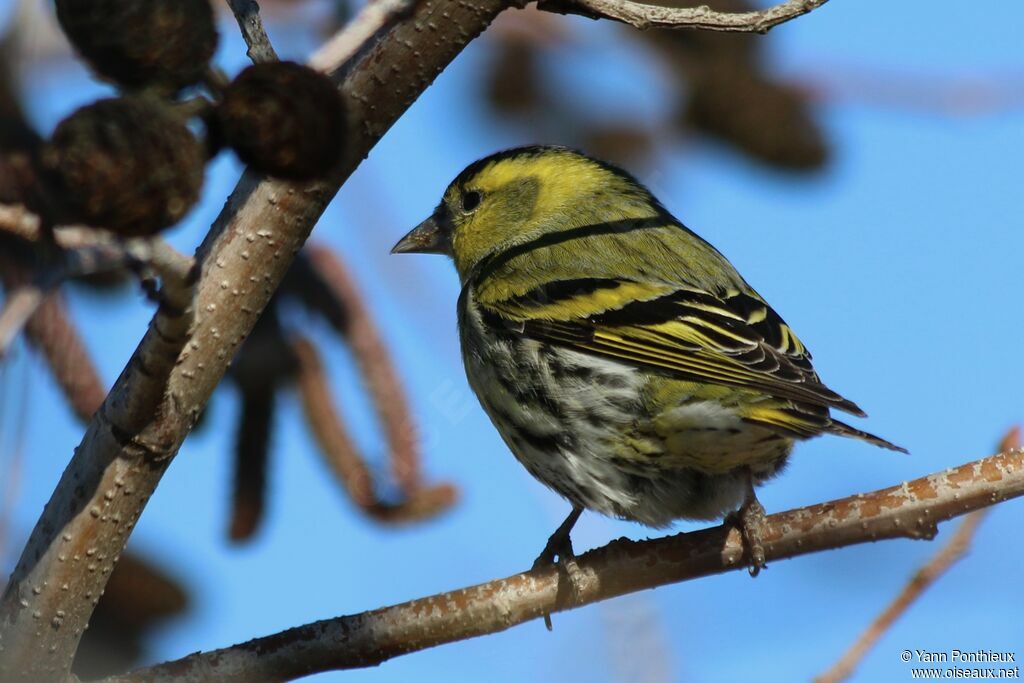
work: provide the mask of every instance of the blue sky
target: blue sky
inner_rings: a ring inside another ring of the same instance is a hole
[[[1024,108],[968,116],[895,108],[849,97],[820,107],[818,114],[835,148],[829,171],[807,179],[772,172],[709,143],[672,141],[641,174],[671,211],[721,250],[802,336],[824,380],[872,414],[862,426],[911,449],[901,457],[854,441],[826,437],[799,446],[786,474],[759,492],[768,511],[777,511],[882,487],[986,455],[1005,428],[1024,419],[1021,293],[1024,217],[1020,203],[1024,150]],[[208,428],[188,440],[142,518],[130,546],[166,565],[194,590],[192,614],[160,632],[154,644],[157,660],[230,644],[320,618],[361,611],[525,570],[568,508],[517,465],[477,405],[463,377],[455,327],[456,275],[439,257],[389,257],[389,247],[431,210],[450,179],[469,162],[503,147],[534,142],[529,131],[498,125],[477,105],[476,88],[487,55],[484,42],[472,45],[384,138],[338,196],[313,234],[345,255],[377,316],[408,387],[421,429],[428,476],[457,482],[463,494],[458,507],[437,521],[397,530],[382,529],[356,515],[313,451],[294,397],[286,400],[274,439],[271,501],[266,525],[255,542],[239,550],[225,544],[231,439],[237,403],[231,391],[217,392]],[[322,675],[318,680],[374,681],[437,680],[731,681],[754,674],[765,681],[807,680],[830,665],[939,544],[896,540],[774,563],[755,581],[740,572],[658,589],[556,617],[552,634],[538,621],[492,636],[400,658],[375,669]],[[840,82],[849,70],[916,81],[989,77],[1020,95],[1024,67],[1019,34],[1024,6],[1015,2],[970,13],[929,3],[833,0],[823,9],[773,31],[770,58],[780,74],[823,74]],[[853,680],[906,680],[910,672],[897,656],[902,649],[1024,651],[1024,602],[1018,579],[1024,551],[1017,540],[1024,504],[1016,501],[997,507],[983,523],[972,551],[882,639]],[[0,374],[5,404],[0,445],[9,448],[15,403],[27,405],[24,470],[15,509],[15,528],[30,529],[82,432],[63,406],[39,361],[23,353]],[[645,117],[664,105],[657,74],[636,46],[609,25],[570,19],[572,29],[593,37],[567,93]],[[108,382],[117,375],[144,330],[151,311],[137,296],[117,305],[80,291],[72,296],[75,314]],[[41,69],[28,80],[30,111],[43,129],[102,91],[79,71]],[[361,400],[349,358],[324,330],[317,330],[341,402],[367,452],[381,458],[371,411]],[[203,202],[172,238],[190,251],[217,213],[240,170],[233,160],[221,157],[211,168]],[[651,536],[643,527],[587,514],[573,537],[579,551],[619,536]],[[227,23],[219,61],[230,71],[244,65],[244,49]],[[307,55],[314,37],[270,29],[284,55]]]

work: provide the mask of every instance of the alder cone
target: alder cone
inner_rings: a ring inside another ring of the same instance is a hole
[[[198,200],[203,181],[205,158],[204,149],[182,120],[160,103],[134,96],[102,100],[81,108],[60,123],[42,151],[41,162],[45,178],[54,195],[61,199],[61,222],[77,222],[106,229],[126,237],[152,235],[178,222]]]
[[[62,28],[82,57],[102,76],[125,88],[134,89],[151,86],[171,95],[201,80],[216,49],[218,38],[210,0],[56,0],[57,16]]]
[[[308,67],[290,62],[274,62],[254,65],[247,68],[226,88],[224,96],[213,117],[211,136],[220,143],[232,148],[241,160],[262,173],[290,180],[307,181],[326,176],[340,161],[343,153],[346,121],[344,106],[335,85],[324,75]]]

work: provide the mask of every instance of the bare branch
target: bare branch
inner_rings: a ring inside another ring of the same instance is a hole
[[[0,204],[0,231],[30,241],[37,241],[40,236],[40,222],[38,216],[21,205]]]
[[[828,671],[814,679],[816,683],[838,683],[848,678],[862,659],[878,640],[907,609],[939,578],[958,560],[966,554],[979,525],[988,510],[978,510],[968,515],[960,525],[949,542],[924,565],[917,571],[899,594],[861,635],[853,645]]]
[[[217,681],[224,682],[282,681],[329,670],[375,666],[393,657],[460,640],[501,631],[552,612],[562,611],[632,592],[746,567],[741,533],[729,524],[712,528],[643,542],[620,539],[577,558],[563,568],[554,566],[355,615],[320,621],[217,651],[201,653],[110,679],[106,683]],[[938,523],[1024,494],[1024,451],[1017,449],[889,488],[768,516],[763,540],[767,559],[776,560],[862,543],[894,538],[931,539]]]
[[[595,19],[605,18],[625,23],[642,30],[654,28],[689,29],[698,29],[729,32],[765,33],[773,27],[810,12],[825,4],[829,0],[789,0],[764,10],[748,12],[728,12],[716,11],[705,5],[694,7],[671,7],[648,4],[631,0],[538,0],[538,9],[564,14],[577,14]]]
[[[840,659],[828,670],[815,679],[815,683],[839,683],[850,677],[859,663],[879,639],[914,602],[957,561],[966,554],[979,526],[987,511],[983,509],[971,513],[964,520],[948,543],[914,574],[908,583],[896,597],[868,627]],[[1021,432],[1018,426],[1008,431],[998,446],[998,451],[1010,451],[1021,448]]]
[[[192,272],[194,260],[180,254],[159,237],[118,240],[104,232],[82,227],[60,228],[55,234],[57,245],[63,248],[55,253],[50,262],[34,269],[25,269],[20,281],[14,281],[6,268],[2,278],[9,293],[0,312],[0,359],[4,355],[9,345],[43,303],[49,293],[69,278],[145,267],[161,277],[164,285],[162,304],[181,311],[189,308],[192,300],[194,280]],[[40,218],[21,207],[0,204],[0,230],[29,243],[41,243]],[[191,324],[191,316],[178,319],[179,334]],[[9,256],[3,260],[10,261],[15,257]]]
[[[189,338],[165,337],[168,311],[160,309],[135,354],[93,420],[33,532],[0,602],[0,678],[5,680],[64,681],[82,633],[109,575],[146,503],[224,373],[237,347],[248,335],[323,210],[345,180],[384,133],[464,47],[509,5],[508,0],[423,0],[391,29],[392,15],[381,17],[378,3],[368,5],[355,25],[372,38],[352,52],[356,61],[337,74],[349,117],[348,156],[331,179],[306,185],[269,180],[247,171],[196,255],[203,269],[197,286],[196,325]],[[332,74],[343,64],[319,64]]]
[[[331,72],[337,70],[355,57],[373,38],[376,34],[405,16],[411,11],[414,5],[413,0],[374,0],[315,52],[309,60],[309,66],[325,72]]]
[[[6,235],[32,243],[40,242],[42,238],[41,222],[39,216],[20,204],[0,204],[0,235]],[[95,230],[81,226],[63,226],[54,229],[54,238],[58,245],[65,249],[71,249],[87,246],[95,246],[99,244],[108,244],[112,242],[112,238]]]
[[[235,17],[244,39],[248,47],[247,55],[253,63],[278,61],[278,57],[265,30],[259,13],[260,9],[258,3],[254,0],[227,0],[230,8]]]
[[[121,259],[125,258],[125,244],[133,245],[128,248],[135,259],[147,259],[146,247],[137,246],[147,242],[147,238],[137,238],[127,241],[117,238],[111,233],[82,225],[61,225],[53,228],[53,239],[60,248],[67,252],[83,252],[79,254],[72,254],[73,275],[93,271],[102,267],[95,262],[105,253],[117,253]],[[0,203],[0,237],[7,236],[32,244],[39,243],[44,240],[42,232],[40,216],[20,204],[8,204]],[[166,251],[166,246],[157,248],[163,259],[175,258]]]
[[[4,357],[10,345],[44,301],[51,287],[35,282],[25,282],[9,290],[0,310],[0,361]]]

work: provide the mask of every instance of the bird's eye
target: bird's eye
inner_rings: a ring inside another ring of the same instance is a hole
[[[467,191],[464,191],[461,198],[463,211],[470,212],[474,210],[479,206],[481,199],[481,193],[474,190]]]

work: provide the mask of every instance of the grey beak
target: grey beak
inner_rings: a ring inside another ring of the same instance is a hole
[[[431,216],[421,223],[401,239],[391,250],[391,254],[408,253],[450,254],[450,248],[447,237],[435,217]]]

